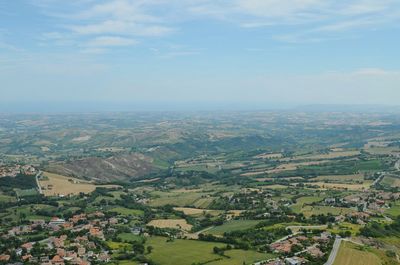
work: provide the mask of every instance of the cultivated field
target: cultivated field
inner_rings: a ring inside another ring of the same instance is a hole
[[[364,180],[364,176],[361,174],[354,174],[352,175],[334,175],[322,176],[318,176],[315,180],[327,182],[344,182],[348,183],[349,182],[362,181]]]
[[[310,184],[318,186],[322,189],[326,189],[330,190],[334,189],[343,190],[343,189],[348,190],[362,190],[369,189],[372,183],[372,181],[366,181],[364,182],[359,184],[355,184],[337,183],[317,182],[311,182]]]
[[[185,219],[156,219],[158,220],[153,220],[148,223],[147,225],[161,228],[174,228],[181,229],[186,231],[190,231],[192,227],[192,225],[188,224]]]
[[[45,178],[43,180],[39,180],[39,183],[42,188],[43,194],[46,196],[58,196],[62,195],[65,196],[70,194],[89,193],[95,190],[95,185],[91,183],[81,180],[52,173],[44,172],[43,174]]]
[[[207,214],[216,215],[220,214],[223,211],[214,210],[210,210],[194,208],[182,207],[174,207],[174,210],[183,212],[185,215],[194,216],[198,216]]]
[[[176,191],[167,192],[155,191],[150,194],[154,197],[150,202],[150,206],[161,206],[169,204],[179,206],[179,207],[194,206],[197,208],[201,207],[202,204],[207,205],[211,202],[209,197],[207,197],[207,193],[198,192],[192,191],[194,192],[187,192],[187,190],[181,190],[181,192],[177,192]]]

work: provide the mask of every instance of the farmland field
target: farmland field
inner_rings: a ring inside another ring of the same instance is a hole
[[[318,182],[313,182],[310,184],[319,186],[322,189],[337,189],[342,190],[340,189],[353,190],[363,190],[367,189],[371,186],[372,182],[373,181],[364,181],[363,183],[357,184],[336,183]]]
[[[161,228],[173,228],[182,229],[186,231],[190,231],[192,227],[193,226],[189,224],[183,219],[156,219],[158,220],[153,220],[148,223],[147,225]]]
[[[253,220],[232,220],[220,226],[217,226],[207,231],[208,234],[221,235],[227,232],[238,230],[242,230],[254,227],[254,226],[260,222],[261,221]]]
[[[143,211],[142,210],[130,209],[122,207],[116,207],[111,209],[107,211],[115,213],[122,215],[129,216],[141,216],[143,215]]]
[[[226,251],[225,254],[231,258],[220,256],[213,253],[214,246],[222,247],[226,244],[206,242],[191,240],[181,240],[177,239],[168,243],[166,238],[156,237],[151,237],[146,240],[146,245],[151,245],[154,249],[151,254],[148,255],[151,259],[160,264],[167,265],[190,265],[194,263],[205,263],[215,265],[235,265],[250,264],[259,260],[265,260],[274,256],[270,254],[264,254],[253,251],[235,250]]]
[[[382,185],[390,187],[400,187],[400,179],[399,177],[385,176],[381,182],[379,183]]]
[[[309,196],[307,197],[302,197],[297,199],[295,204],[291,205],[290,208],[295,212],[301,212],[302,208],[303,208],[304,204],[310,204],[316,202],[322,201],[324,199],[323,197],[313,196]]]
[[[223,211],[213,210],[209,210],[194,208],[176,207],[173,209],[177,211],[182,211],[185,215],[196,216],[202,215],[206,214],[217,215]]]
[[[153,192],[152,195],[156,197],[155,198],[151,200],[150,205],[153,206],[161,206],[169,204],[179,206],[181,207],[190,206],[194,205],[196,202],[201,200],[201,205],[206,203],[203,199],[210,199],[208,198],[201,198],[206,195],[204,193],[196,192],[160,192],[156,191],[158,192]]]
[[[339,182],[348,182],[363,181],[364,179],[363,175],[361,174],[355,174],[351,175],[336,175],[322,176],[318,176],[318,177],[314,179],[320,181]]]
[[[334,265],[381,265],[382,263],[379,257],[372,253],[364,250],[359,250],[359,247],[357,245],[347,242],[342,242],[337,256],[335,260]]]
[[[353,212],[353,210],[349,208],[332,207],[326,206],[305,206],[305,207],[301,209],[301,212],[305,215],[303,216],[309,217],[313,215],[325,214],[340,215],[344,215]]]
[[[48,196],[67,195],[71,194],[88,193],[94,191],[96,186],[93,184],[85,181],[51,173],[45,172],[42,174],[47,178],[43,180],[38,180],[42,188],[44,195]]]

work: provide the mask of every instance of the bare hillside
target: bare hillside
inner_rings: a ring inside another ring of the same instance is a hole
[[[47,170],[53,172],[64,175],[90,179],[99,182],[107,182],[119,180],[125,181],[145,175],[155,170],[152,164],[153,160],[152,158],[136,153],[134,154],[127,154],[114,156],[107,158],[92,157],[76,160],[70,162],[62,163],[50,164]]]

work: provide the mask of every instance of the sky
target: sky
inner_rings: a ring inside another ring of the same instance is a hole
[[[233,102],[251,104],[368,104],[400,105],[400,0],[106,0],[0,0],[0,103],[7,104],[18,102],[131,102],[156,104],[166,102],[187,104],[191,102]]]

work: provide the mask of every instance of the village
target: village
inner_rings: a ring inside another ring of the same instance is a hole
[[[107,262],[111,259],[107,250],[103,249],[100,242],[104,240],[104,234],[114,230],[113,226],[117,224],[120,220],[116,218],[106,218],[102,212],[97,212],[90,214],[83,214],[75,215],[68,220],[54,217],[48,222],[41,220],[34,221],[30,224],[17,226],[10,229],[7,234],[3,234],[1,237],[6,240],[12,241],[19,237],[33,233],[42,232],[50,236],[37,242],[26,242],[22,244],[17,248],[8,250],[6,254],[0,254],[0,262],[6,262],[19,260],[20,262],[27,263],[47,265],[55,265],[72,264],[87,265],[94,261],[99,262]],[[12,264],[18,264],[17,261]]]

